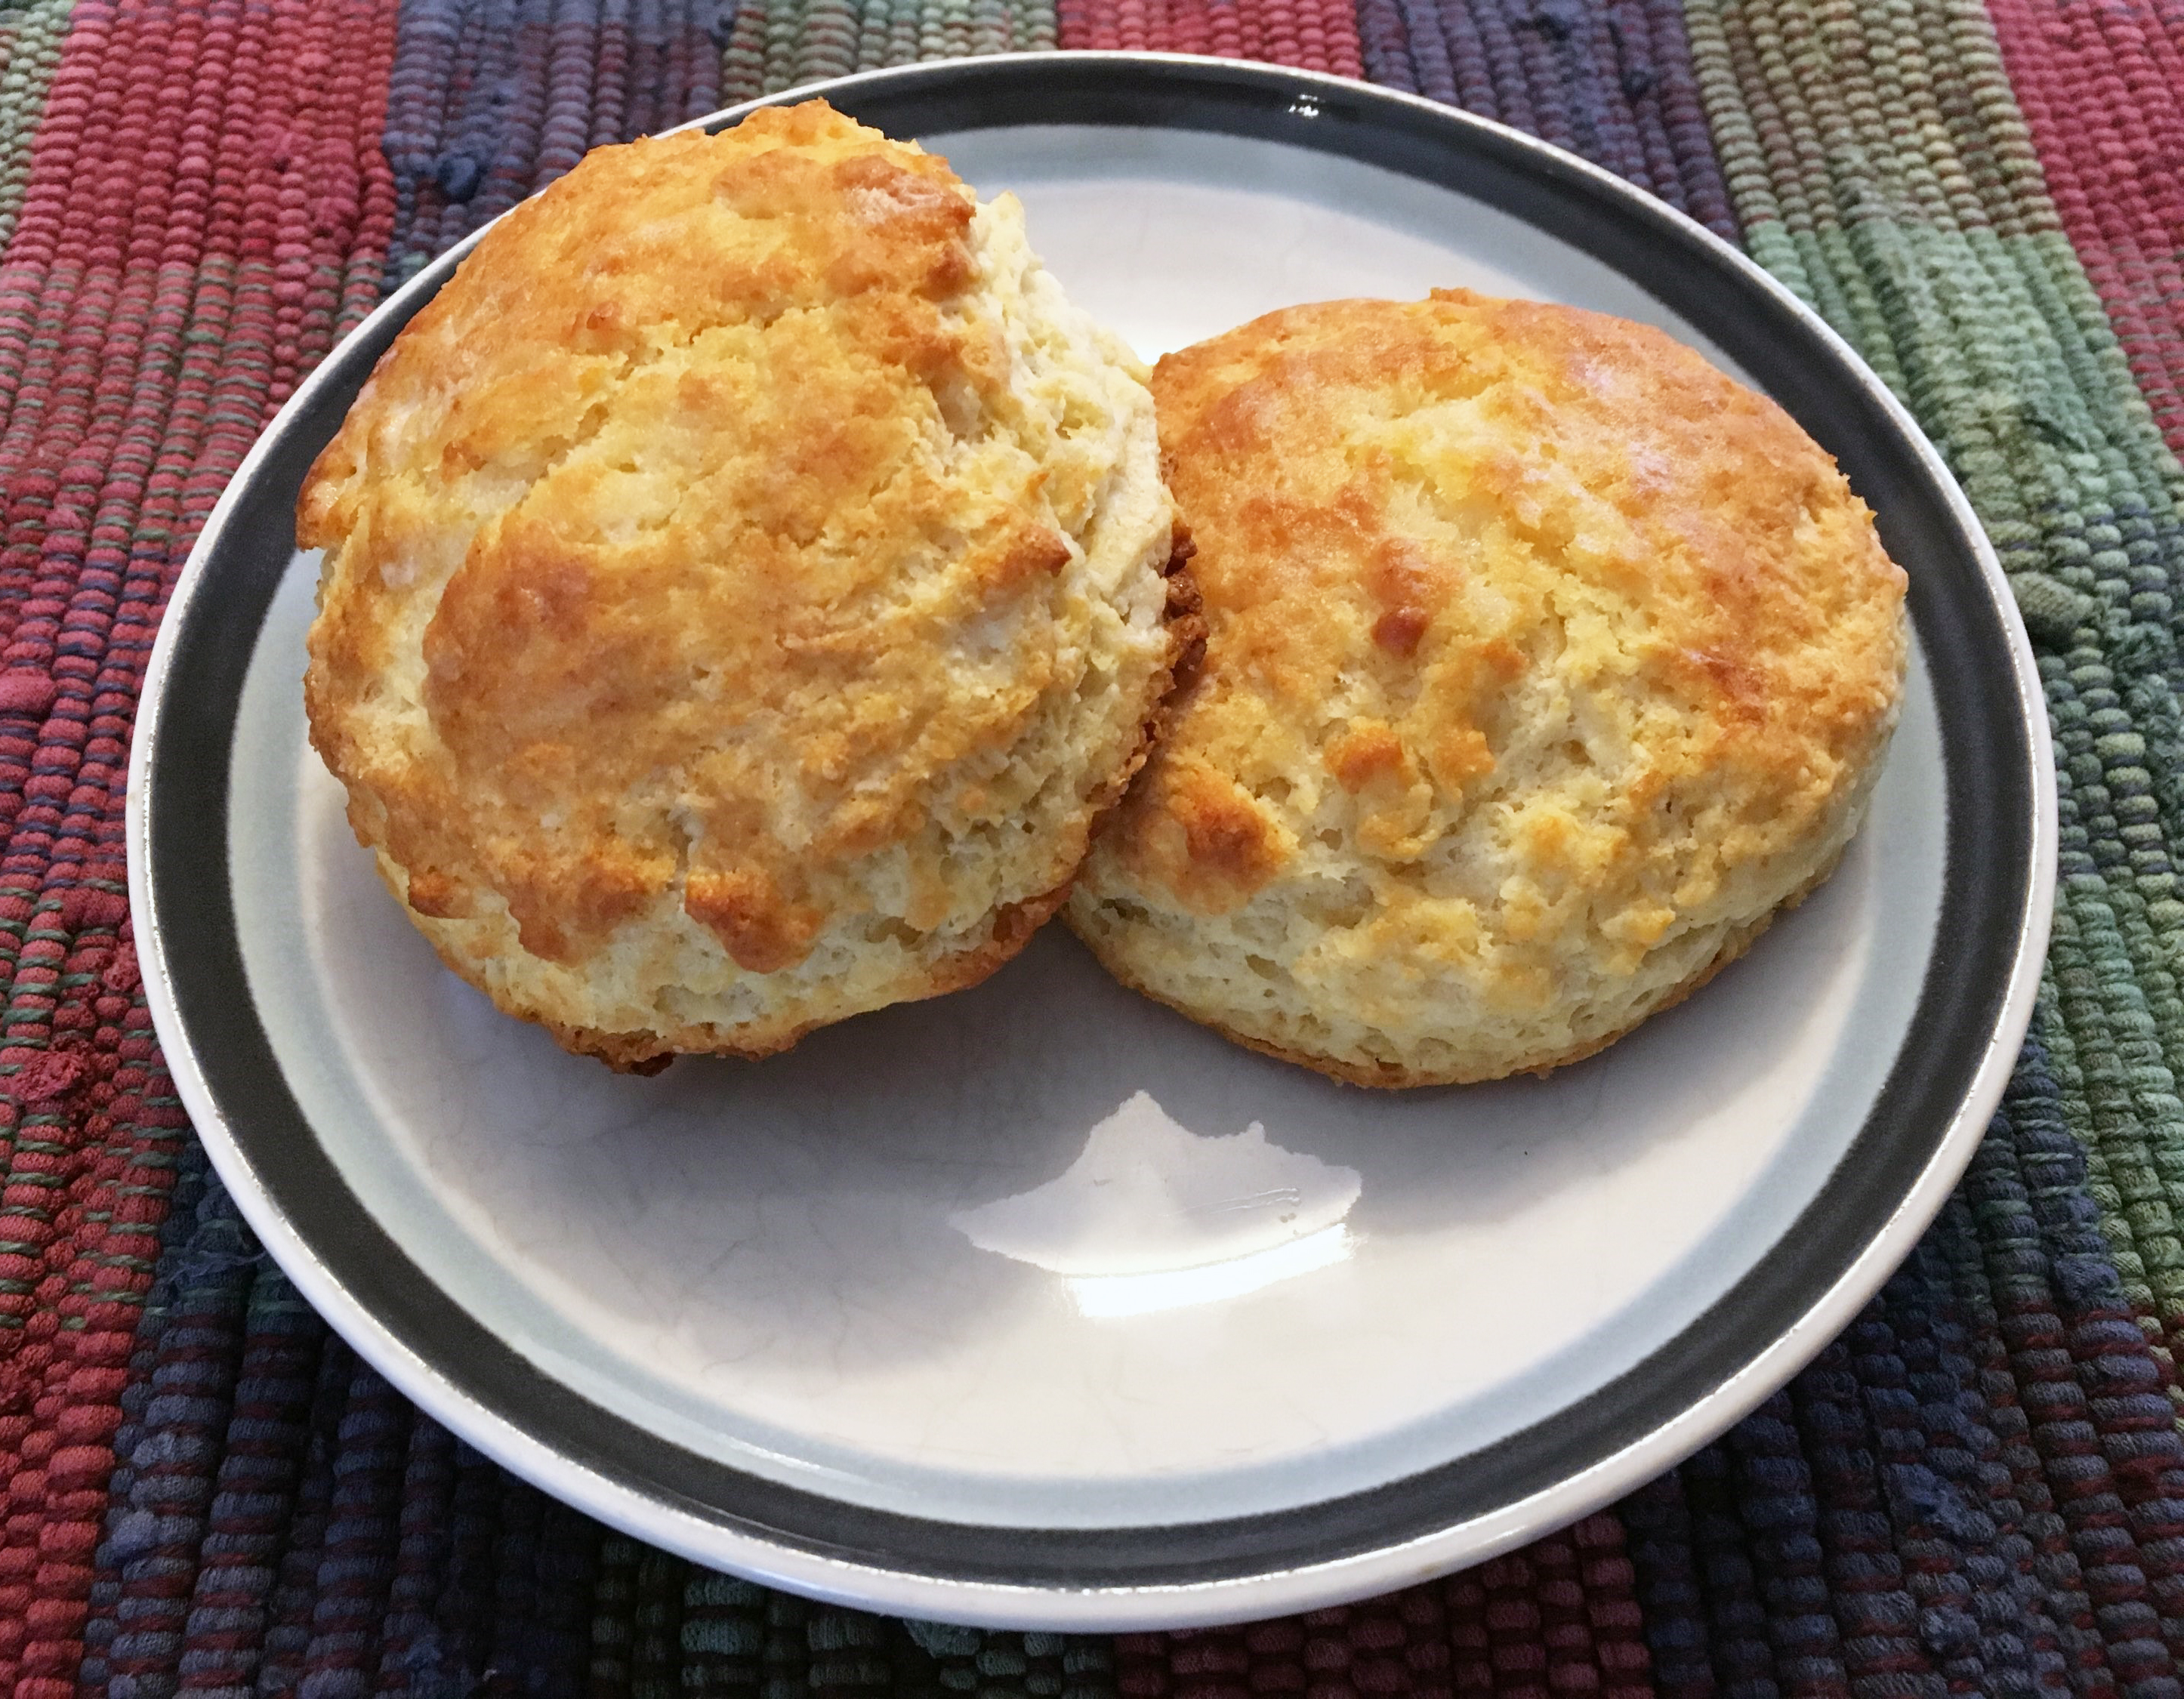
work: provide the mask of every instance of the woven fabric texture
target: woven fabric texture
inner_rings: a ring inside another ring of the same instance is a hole
[[[2175,1356],[2184,1327],[2184,709],[2178,591],[2184,584],[2184,0],[0,0],[0,1691],[28,1699],[309,1699],[945,1694],[994,1699],[1338,1699],[1373,1694],[2184,1697],[2184,1461]],[[320,1323],[251,1239],[191,1136],[152,1040],[129,933],[120,827],[129,727],[158,612],[199,525],[259,429],[332,341],[426,259],[602,144],[814,78],[939,55],[1101,46],[1225,53],[1362,76],[1477,110],[1586,154],[1746,246],[1859,347],[1941,446],[1991,532],[2035,638],[2056,735],[2064,853],[2054,943],[2036,1029],[1970,1175],[1900,1274],[1812,1368],[1722,1440],[1617,1507],[1509,1557],[1373,1603],[1227,1630],[1113,1638],[981,1632],[883,1619],[765,1591],[614,1536],[495,1468],[413,1410]]]

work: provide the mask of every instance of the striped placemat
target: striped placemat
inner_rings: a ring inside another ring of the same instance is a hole
[[[1434,1693],[2177,1696],[2184,1637],[2184,1465],[2173,1354],[2184,1315],[2184,902],[2170,860],[2184,833],[2184,675],[2174,598],[2184,576],[2184,0],[0,0],[0,1687],[25,1699],[426,1696],[942,1695],[1141,1699]],[[258,429],[337,337],[426,259],[603,143],[805,80],[922,57],[1056,47],[1150,47],[1245,55],[1368,78],[1479,110],[1596,159],[1736,240],[1829,316],[1917,411],[1987,522],[2035,636],[2058,739],[2064,874],[2046,996],[2008,1097],[1962,1188],[1901,1274],[1813,1368],[1723,1440],[1609,1512],[1477,1570],[1362,1606],[1217,1632],[1103,1638],[944,1629],[806,1604],[636,1546],[519,1484],[414,1412],[303,1306],[207,1175],[152,1041],[126,922],[120,814],[132,706],[160,604],[196,530]]]

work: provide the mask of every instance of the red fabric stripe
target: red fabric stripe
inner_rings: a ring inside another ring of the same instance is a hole
[[[28,1286],[0,1295],[0,1684],[23,1699],[70,1699],[127,1365],[182,1121],[153,1044],[127,940],[120,836],[127,736],[152,626],[198,525],[275,405],[368,299],[387,240],[393,192],[379,142],[393,39],[393,0],[218,0],[185,8],[152,0],[80,0],[34,148],[20,220],[0,272],[0,683],[35,679],[38,691],[0,689],[0,916],[25,929],[0,945],[7,1004],[0,1040],[0,1147],[14,1146],[1,1195],[5,1273]]]
[[[1351,0],[1058,0],[1059,43],[1065,48],[1173,51],[1262,60],[1347,76],[1362,75],[1356,9]]]
[[[1120,1635],[1116,1641],[1116,1681],[1122,1699],[1255,1699],[1255,1696],[1295,1695],[1299,1699],[1360,1699],[1360,1696],[1496,1694],[1508,1699],[1551,1699],[1580,1692],[1607,1699],[1646,1699],[1656,1691],[1621,1522],[1610,1512],[1462,1574],[1359,1604],[1231,1629]]]
[[[1989,0],[2003,58],[2068,237],[2093,282],[2171,451],[2184,451],[2184,9],[2112,0],[2066,6],[2055,0]]]

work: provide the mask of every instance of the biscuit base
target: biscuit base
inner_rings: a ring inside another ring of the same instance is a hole
[[[1085,841],[1092,843],[1167,729],[1179,697],[1195,677],[1205,649],[1206,629],[1199,592],[1187,565],[1195,551],[1187,527],[1178,518],[1172,526],[1170,556],[1162,569],[1167,596],[1162,615],[1170,638],[1169,664],[1142,720],[1140,737],[1133,751],[1089,804],[1094,816]],[[663,1071],[678,1055],[709,1055],[755,1060],[788,1050],[814,1029],[834,1021],[815,1021],[755,1042],[691,1044],[677,1035],[649,1030],[610,1031],[558,1024],[494,1000],[497,1005],[520,1018],[538,1020],[566,1051],[600,1060],[616,1072],[649,1076]],[[988,943],[934,962],[926,986],[893,1000],[916,1001],[975,986],[1017,954],[1066,901],[1076,880],[1073,868],[1069,878],[1040,895],[997,910]],[[435,947],[446,966],[476,986],[478,978],[435,940]]]
[[[1713,957],[1631,1022],[1610,1033],[1563,1052],[1536,1059],[1528,1059],[1482,1071],[1429,1072],[1295,1050],[1235,1031],[1216,1017],[1186,1006],[1148,988],[1106,957],[1068,916],[1064,922],[1118,982],[1247,1049],[1346,1084],[1386,1090],[1484,1083],[1524,1074],[1544,1079],[1557,1069],[1596,1056],[1653,1017],[1684,1002],[1743,955],[1780,915],[1793,910],[1833,874],[1844,852],[1840,847],[1804,884],[1773,908],[1729,936]]]
[[[683,1046],[673,1036],[647,1030],[612,1032],[542,1022],[563,1050],[603,1061],[616,1072],[644,1076],[656,1075],[682,1055],[708,1055],[754,1061],[788,1050],[814,1029],[833,1022],[815,1022],[752,1044],[719,1043],[702,1047]],[[991,975],[1016,955],[1068,897],[1073,879],[1039,896],[998,911],[988,943],[937,961],[926,987],[895,1000],[896,1003],[918,1001],[973,986]]]

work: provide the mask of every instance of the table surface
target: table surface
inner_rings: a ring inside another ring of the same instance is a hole
[[[224,1695],[787,1695],[811,1691],[1210,1699],[1268,1693],[2177,1695],[2184,1644],[2184,1462],[2173,1355],[2184,1320],[2184,916],[2170,844],[2184,839],[2181,314],[2184,288],[2184,0],[0,0],[0,1690],[32,1699]],[[161,604],[198,526],[259,429],[332,342],[424,259],[603,144],[811,79],[922,57],[1050,47],[1164,47],[1273,59],[1414,90],[1518,125],[1603,163],[1735,240],[1821,310],[1914,409],[1986,522],[2034,637],[2057,739],[2063,872],[2046,994],[2007,1099],[1960,1189],[1902,1273],[1813,1367],[1724,1439],[1612,1510],[1484,1568],[1368,1604],[1237,1629],[1113,1638],[936,1629],[804,1603],[638,1547],[538,1495],[415,1413],[301,1304],[208,1175],[153,1042],[129,933],[120,822],[131,710]]]

